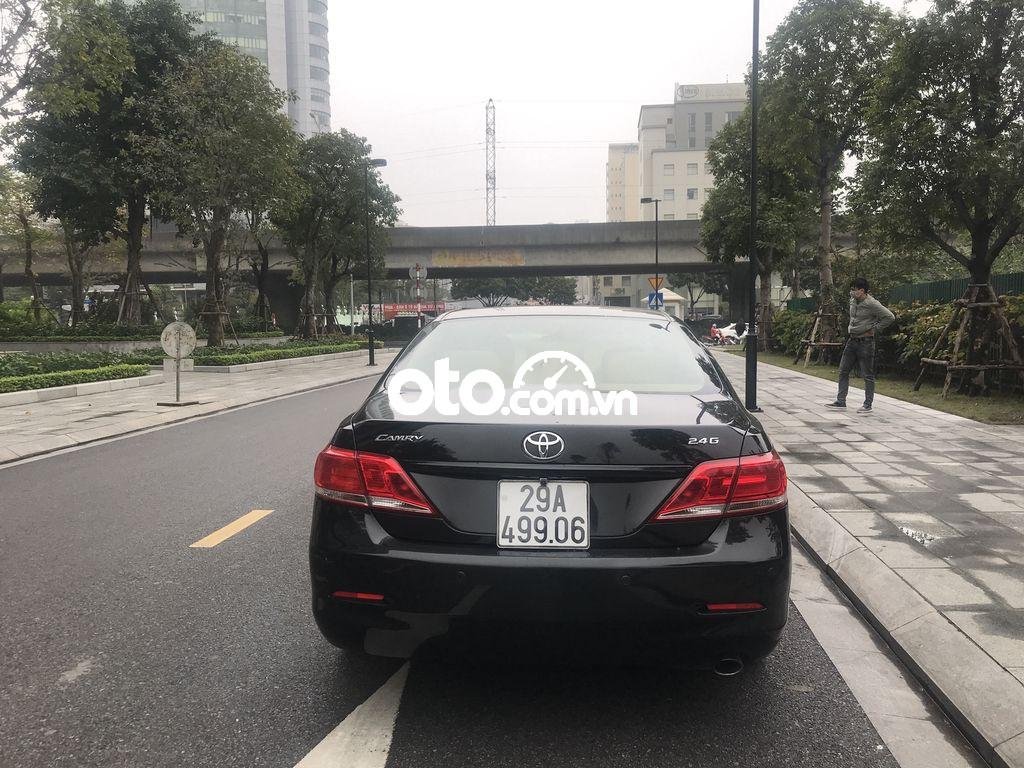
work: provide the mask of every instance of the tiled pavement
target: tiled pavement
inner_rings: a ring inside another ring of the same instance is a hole
[[[382,350],[377,353],[377,368],[367,368],[365,356],[323,362],[303,363],[259,371],[232,373],[207,373],[191,372],[182,374],[182,400],[198,400],[198,405],[182,407],[157,406],[157,402],[175,399],[173,377],[163,384],[19,405],[0,407],[0,463],[179,421],[280,396],[380,373],[396,353]]]
[[[759,417],[783,455],[792,482],[998,663],[1024,683],[1024,426],[990,426],[883,396],[876,396],[873,415],[855,415],[863,391],[851,388],[847,412],[833,412],[823,405],[835,398],[835,383],[763,363],[759,368],[758,403],[765,411]],[[735,385],[743,391],[743,357],[722,353],[715,355]]]

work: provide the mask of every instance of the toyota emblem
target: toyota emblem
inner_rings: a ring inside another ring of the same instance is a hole
[[[544,431],[537,431],[527,435],[523,441],[523,448],[525,453],[532,458],[543,461],[553,459],[561,455],[565,448],[564,440],[558,435],[552,432]]]

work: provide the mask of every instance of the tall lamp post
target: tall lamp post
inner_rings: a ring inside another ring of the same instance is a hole
[[[370,245],[370,222],[369,179],[369,169],[385,167],[387,163],[386,159],[374,158],[367,158],[364,168],[364,197],[365,219],[365,252],[367,264],[368,327],[368,347],[369,353],[368,366],[375,366],[375,356],[373,326],[372,277],[372,267]]]
[[[759,66],[759,0],[753,0],[753,37],[751,79],[751,160],[750,187],[750,235],[748,295],[748,318],[746,348],[745,393],[745,405],[748,411],[755,412],[761,411],[757,404],[757,376],[758,336],[756,322],[756,301],[757,259],[756,236],[757,232],[758,144],[758,88]]]
[[[658,303],[657,299],[659,294],[659,239],[658,232],[659,210],[660,198],[644,197],[639,201],[643,204],[648,204],[653,202],[655,207],[655,225],[654,229],[655,235],[655,278],[653,288],[655,296],[655,308],[657,308]]]

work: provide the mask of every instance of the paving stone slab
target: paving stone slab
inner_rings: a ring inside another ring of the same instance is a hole
[[[895,630],[892,635],[927,676],[942,697],[955,702],[957,708],[988,744],[994,747],[1024,732],[1024,686],[946,618],[936,613],[932,613]]]
[[[908,569],[896,569],[897,573],[927,600],[933,605],[938,607],[990,605],[993,601],[985,591],[954,570],[947,568],[910,568]]]

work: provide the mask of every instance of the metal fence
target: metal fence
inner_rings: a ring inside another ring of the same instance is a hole
[[[788,310],[798,312],[814,312],[817,306],[817,298],[812,296],[787,300],[786,306]]]
[[[963,297],[971,280],[965,277],[951,280],[902,285],[894,288],[889,292],[890,301],[907,303],[916,302],[948,302]],[[993,275],[991,281],[997,295],[1012,294],[1024,294],[1024,272]]]
[[[930,302],[949,302],[962,297],[966,293],[970,278],[965,277],[949,280],[901,285],[895,287],[888,292],[888,301],[895,303]],[[1024,294],[1024,272],[992,275],[992,283],[997,295],[1017,295]],[[787,309],[800,312],[813,312],[816,308],[817,299],[813,297],[792,299],[787,302]]]

